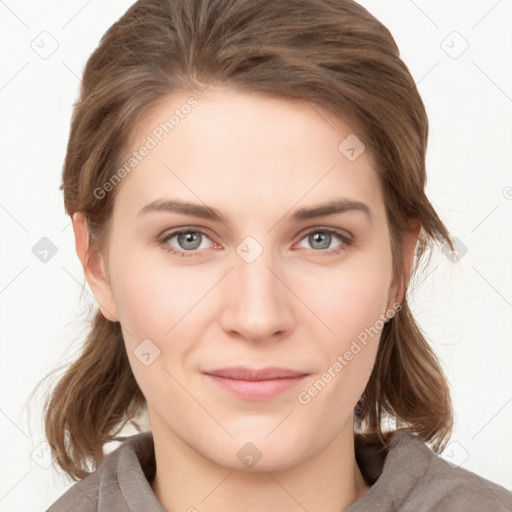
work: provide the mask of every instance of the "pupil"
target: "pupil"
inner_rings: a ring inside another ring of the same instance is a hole
[[[198,246],[197,242],[199,238],[198,233],[188,232],[189,233],[182,234],[180,235],[179,240],[180,244],[183,248],[190,249],[196,249]],[[191,246],[187,244],[192,244],[192,246]]]
[[[331,235],[327,233],[315,233],[311,236],[313,242],[311,245],[316,249],[324,249],[329,247],[330,243],[330,237]],[[313,243],[320,242],[320,247],[315,247]]]

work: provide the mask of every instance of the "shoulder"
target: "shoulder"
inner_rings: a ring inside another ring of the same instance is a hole
[[[503,487],[464,468],[449,463],[438,455],[431,453],[431,463],[421,482],[424,492],[437,497],[433,500],[435,507],[431,510],[438,511],[455,512],[461,510],[467,512],[489,510],[496,512],[512,511],[512,492]],[[430,451],[428,447],[424,445],[426,449]]]
[[[99,484],[98,471],[95,471],[73,485],[51,505],[47,512],[62,512],[72,510],[78,512],[96,512],[98,509],[98,498]]]
[[[449,463],[434,452],[408,429],[399,429],[392,434],[387,453],[383,456],[380,448],[374,460],[379,473],[375,481],[367,493],[349,508],[346,512],[354,512],[376,510],[383,511],[400,510],[400,512],[478,512],[490,510],[494,512],[512,512],[512,492],[503,487],[461,467]],[[364,463],[372,460],[372,448],[362,455]]]
[[[127,440],[104,458],[98,469],[73,485],[56,501],[50,507],[46,512],[62,512],[71,510],[78,512],[91,512],[113,510],[120,512],[140,509],[159,512],[163,510],[151,489],[150,482],[154,476],[155,466],[153,439],[150,431],[126,438]]]

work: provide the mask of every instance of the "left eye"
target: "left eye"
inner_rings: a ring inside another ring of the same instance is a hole
[[[307,241],[315,251],[331,252],[324,249],[331,249],[337,252],[343,250],[341,246],[349,246],[352,240],[347,236],[335,230],[327,229],[317,229],[306,234],[302,239]],[[342,242],[334,248],[330,247],[331,243],[336,237]]]

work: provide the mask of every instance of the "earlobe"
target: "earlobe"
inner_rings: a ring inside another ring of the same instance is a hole
[[[72,222],[75,238],[75,248],[79,259],[82,265],[87,281],[104,317],[108,320],[114,322],[119,321],[119,317],[117,311],[110,283],[107,277],[105,267],[103,255],[99,252],[91,249],[89,232],[87,220],[85,216],[82,212],[77,212],[73,214]]]

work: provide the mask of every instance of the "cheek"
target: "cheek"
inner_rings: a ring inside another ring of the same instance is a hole
[[[374,325],[388,308],[389,293],[392,280],[392,274],[391,253],[384,250],[364,255],[355,255],[343,262],[338,269],[330,269],[322,274],[318,274],[303,282],[302,293],[307,298],[311,308],[331,331],[333,341],[337,340],[337,344],[344,344],[365,329]]]
[[[126,257],[119,257],[122,253],[122,245],[117,254],[113,254],[112,288],[121,323],[125,330],[125,339],[129,345],[136,345],[146,338],[153,340],[155,344],[160,346],[174,328],[187,313],[198,299],[199,290],[195,281],[190,279],[190,273],[185,273],[162,265],[162,261],[157,262],[153,261],[144,252],[130,251]]]
[[[146,253],[132,251],[128,256],[114,260],[118,262],[112,275],[112,281],[115,301],[123,329],[124,340],[131,367],[136,380],[144,395],[151,404],[167,401],[173,402],[186,401],[187,397],[173,377],[182,378],[175,371],[193,348],[193,341],[202,326],[195,322],[190,323],[194,316],[194,307],[204,290],[198,288],[199,283],[191,279],[190,274],[151,261]],[[165,395],[161,391],[166,390]]]
[[[329,282],[328,293],[317,292],[313,298],[322,314],[321,319],[330,328],[326,335],[319,336],[318,323],[311,331],[311,338],[317,340],[317,352],[324,362],[321,373],[303,387],[297,397],[298,403],[306,406],[312,417],[323,417],[326,409],[330,412],[329,424],[332,428],[344,422],[351,413],[367,384],[372,371],[379,346],[382,328],[386,319],[388,291],[391,277],[391,263],[366,268],[365,272],[348,266]]]
[[[314,292],[307,295],[314,305],[313,310],[318,312],[323,323],[328,326],[329,330],[325,329],[326,334],[319,339],[317,330],[318,350],[325,362],[324,367],[318,381],[313,384],[312,394],[322,392],[322,398],[312,400],[311,395],[307,390],[303,398],[306,403],[311,399],[320,414],[321,403],[329,403],[332,411],[337,411],[339,422],[344,419],[343,414],[348,413],[339,404],[355,404],[364,390],[373,369],[383,327],[387,317],[389,292],[392,279],[392,263],[390,247],[383,242],[378,249],[346,259],[337,271],[330,270],[323,279],[316,279],[317,287],[311,286],[314,280],[310,281],[310,288]],[[315,336],[313,327],[311,337]]]

